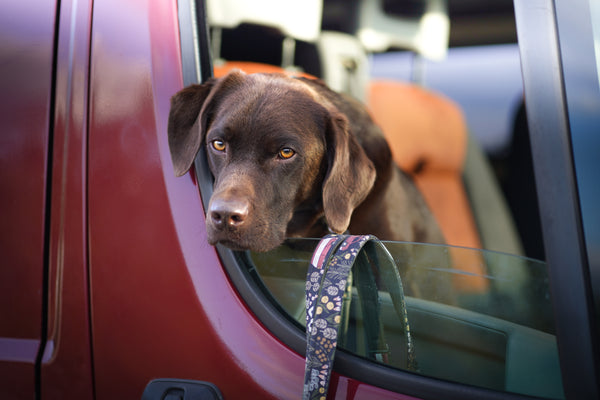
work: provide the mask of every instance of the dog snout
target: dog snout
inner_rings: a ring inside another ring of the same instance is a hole
[[[226,199],[220,198],[218,199],[213,199],[210,205],[209,214],[211,221],[217,229],[232,228],[240,228],[246,221],[249,214],[249,202],[238,199]]]

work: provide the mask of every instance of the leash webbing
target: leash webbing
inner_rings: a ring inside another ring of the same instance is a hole
[[[388,287],[395,309],[402,321],[406,340],[407,368],[413,370],[417,368],[407,317],[401,280],[393,259],[383,244],[375,237],[371,235],[356,236],[331,234],[323,238],[320,242],[312,256],[306,279],[306,322],[307,345],[304,384],[303,399],[325,399],[333,366],[333,361],[339,337],[339,326],[347,323],[349,298],[344,299],[344,293],[351,297],[352,266],[358,257],[364,257],[355,272],[357,289],[365,320],[367,348],[375,359],[386,362],[387,347],[383,339],[383,328],[379,318],[379,302],[377,285],[369,264],[374,265]],[[380,260],[378,249],[384,255]],[[368,242],[364,252],[360,252]]]

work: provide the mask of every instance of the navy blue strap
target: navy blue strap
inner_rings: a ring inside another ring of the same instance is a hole
[[[371,235],[356,236],[331,234],[323,238],[315,250],[309,266],[306,283],[307,345],[303,399],[321,399],[326,397],[339,335],[339,326],[342,321],[342,310],[352,266],[366,243],[373,241],[378,247],[369,246],[365,257],[378,268],[378,262],[382,261],[381,270],[384,280],[389,279],[390,294],[399,315],[404,325],[407,342],[407,368],[417,370],[414,355],[400,278],[393,259],[378,239]],[[383,330],[379,322],[378,291],[368,263],[361,263],[367,267],[357,270],[357,287],[363,306],[370,304],[373,310],[363,310],[375,318],[375,322],[367,333],[368,349],[379,354],[387,352],[383,340]],[[383,261],[377,254],[383,248]],[[376,357],[381,361],[385,361],[384,357]]]

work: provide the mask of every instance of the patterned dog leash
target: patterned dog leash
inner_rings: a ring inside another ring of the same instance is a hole
[[[369,350],[373,352],[373,357],[384,362],[387,349],[383,340],[383,329],[379,319],[378,290],[369,263],[373,265],[386,285],[397,313],[401,319],[406,341],[406,367],[410,370],[417,371],[417,366],[407,316],[402,283],[397,269],[392,257],[380,241],[372,235],[357,236],[331,234],[321,240],[314,253],[309,266],[306,283],[306,307],[307,321],[306,325],[307,343],[303,399],[326,399],[335,353],[339,338],[339,325],[344,321],[345,305],[344,295],[350,288],[352,276],[351,272],[357,258],[364,257],[358,264],[359,268],[355,270],[357,291],[360,298],[367,327],[366,335]]]

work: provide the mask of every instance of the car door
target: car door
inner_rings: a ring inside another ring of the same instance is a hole
[[[261,325],[240,298],[228,277],[214,248],[205,244],[204,213],[196,180],[189,175],[182,179],[174,176],[166,135],[170,97],[184,85],[180,42],[194,42],[191,27],[197,23],[194,7],[189,2],[96,0],[94,4],[91,37],[87,186],[91,343],[93,351],[95,399],[140,399],[147,383],[156,378],[175,378],[212,382],[229,398],[290,398],[295,392],[291,386],[289,368],[302,367],[302,358],[288,349]],[[165,398],[168,387],[157,398]]]
[[[544,225],[541,233],[545,246],[552,249],[548,254],[548,264],[537,264],[541,269],[540,281],[550,282],[551,289],[530,292],[540,300],[547,300],[543,310],[551,313],[550,331],[557,330],[557,337],[540,340],[518,340],[508,334],[508,342],[512,347],[512,354],[519,353],[523,354],[547,339],[562,348],[559,359],[555,349],[547,348],[543,354],[551,356],[544,365],[554,364],[553,374],[569,365],[568,371],[578,371],[574,364],[584,363],[586,374],[572,373],[572,382],[564,393],[567,397],[596,396],[596,381],[597,350],[587,256],[583,248],[581,219],[572,163],[568,156],[571,152],[566,125],[565,104],[548,109],[548,86],[559,91],[552,92],[552,98],[563,99],[559,52],[554,48],[531,48],[542,40],[551,44],[556,43],[557,31],[554,22],[554,4],[550,2],[526,6],[519,1],[516,8],[526,93],[526,105],[528,116],[534,120],[529,126],[533,137],[539,134],[537,142],[532,139],[538,196],[545,200],[540,215]],[[372,395],[375,386],[399,393],[426,398],[519,398],[518,394],[510,394],[502,391],[513,392],[508,379],[489,391],[458,383],[454,383],[381,368],[375,363],[356,358],[341,351],[336,366],[339,395],[352,385],[362,388],[352,392],[355,397]],[[298,352],[302,352],[302,336],[289,325],[278,306],[285,308],[293,285],[284,286],[284,295],[281,299],[265,279],[264,272],[276,274],[265,278],[275,278],[281,285],[281,274],[282,260],[293,262],[299,260],[293,252],[266,258],[264,269],[240,255],[219,247],[219,253],[226,269],[241,295],[266,326],[278,337]],[[524,359],[510,359],[503,370],[513,382],[535,380],[530,374],[537,369],[526,363],[520,364]],[[204,200],[211,190],[201,153],[195,165]],[[521,391],[515,392],[545,397],[563,397],[558,375],[547,375],[560,386],[549,393]],[[538,118],[550,115],[564,120],[540,125]],[[584,333],[582,342],[576,343],[575,336],[580,327]],[[287,318],[298,320],[300,316],[292,309]],[[507,305],[507,315],[517,315],[516,311]],[[395,396],[388,392],[380,391],[379,396]],[[201,69],[203,80],[211,75]],[[267,286],[267,302],[261,293]],[[253,279],[258,283],[255,287],[247,282]],[[588,232],[593,224],[585,222]],[[456,367],[456,363],[448,362],[446,366]],[[596,88],[598,82],[592,82],[592,88]],[[527,265],[528,272],[536,268]],[[589,45],[587,54],[593,54]],[[577,10],[587,10],[587,5]],[[559,216],[561,210],[569,211]],[[572,321],[578,328],[573,330]],[[486,324],[482,319],[477,324]],[[268,306],[272,301],[276,307]],[[491,256],[486,252],[484,258]]]

